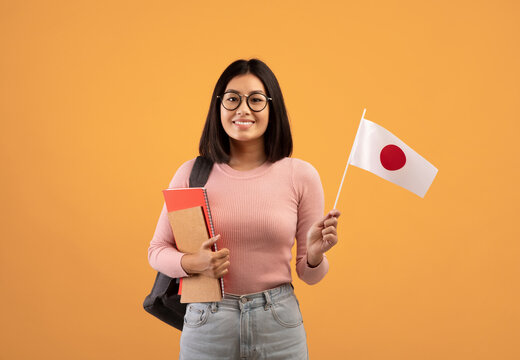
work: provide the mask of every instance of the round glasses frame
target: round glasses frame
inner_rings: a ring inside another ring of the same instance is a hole
[[[268,97],[264,94],[261,92],[253,92],[248,95],[242,95],[239,93],[235,91],[227,91],[221,96],[217,96],[217,98],[221,100],[221,103],[223,107],[227,110],[232,111],[238,109],[242,102],[243,98],[243,96],[246,97],[246,103],[250,110],[254,112],[259,112],[264,110],[267,105],[268,101],[272,101],[272,98]],[[252,95],[261,95],[265,97],[266,99],[265,105],[262,109],[258,110],[254,110],[251,106],[249,102],[249,97]],[[236,106],[236,107],[232,108],[228,108],[224,105],[223,98],[227,93],[231,93],[235,94],[239,96],[240,100]]]

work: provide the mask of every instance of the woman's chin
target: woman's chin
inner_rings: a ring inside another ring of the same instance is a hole
[[[250,136],[243,134],[238,134],[234,136],[230,136],[230,141],[237,144],[249,144],[249,143],[253,144],[262,141],[262,136]]]

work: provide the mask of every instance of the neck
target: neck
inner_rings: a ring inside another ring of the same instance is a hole
[[[253,169],[263,164],[266,160],[263,137],[262,137],[251,142],[238,142],[230,138],[230,160],[228,165],[234,169],[239,170],[248,170]]]

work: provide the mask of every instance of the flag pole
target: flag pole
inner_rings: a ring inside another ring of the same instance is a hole
[[[351,158],[352,154],[352,149],[355,149],[355,147],[357,140],[357,136],[366,112],[366,108],[365,108],[362,115],[354,141],[353,145],[351,149],[345,169],[336,198],[333,209],[336,209],[336,207],[339,197],[342,187],[347,171]]]

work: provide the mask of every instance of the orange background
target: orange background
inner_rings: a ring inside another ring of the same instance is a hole
[[[259,57],[273,69],[282,87],[290,117],[295,146],[293,156],[310,162],[319,170],[325,192],[327,210],[332,208],[363,108],[367,107],[367,118],[390,130],[439,169],[438,176],[424,199],[361,169],[350,167],[340,199],[339,243],[328,255],[332,267],[325,279],[313,287],[294,281],[301,304],[312,359],[472,359],[520,359],[519,263],[520,253],[518,222],[520,176],[517,143],[519,127],[519,3],[515,1],[377,1],[337,2],[323,1],[142,1],[0,1],[0,86],[2,223],[0,229],[1,242],[0,359],[112,359],[177,358],[180,333],[145,313],[141,304],[156,277],[147,260],[147,251],[163,202],[161,193],[180,164],[195,156],[214,84],[226,65],[239,58]]]

